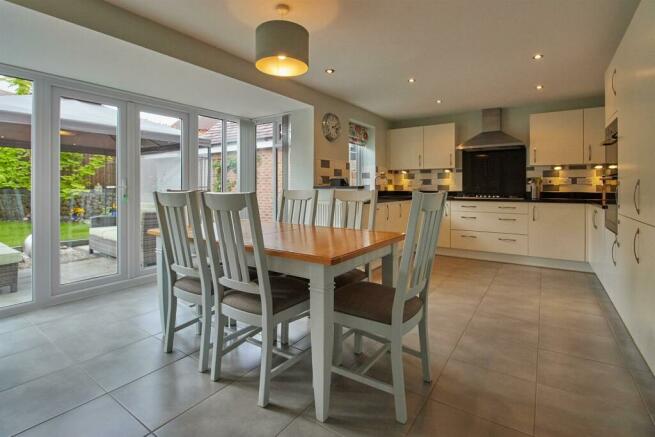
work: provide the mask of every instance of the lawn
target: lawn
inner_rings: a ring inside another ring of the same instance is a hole
[[[0,221],[0,242],[10,247],[20,247],[28,235],[32,233],[31,222],[11,221]],[[88,239],[89,231],[89,225],[85,223],[60,223],[60,235],[62,241]]]

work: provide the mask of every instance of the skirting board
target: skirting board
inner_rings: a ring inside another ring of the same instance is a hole
[[[559,260],[518,255],[513,255],[489,252],[483,252],[439,247],[437,250],[437,255],[449,256],[456,257],[498,262],[524,265],[556,269],[593,273],[590,265],[586,262]]]

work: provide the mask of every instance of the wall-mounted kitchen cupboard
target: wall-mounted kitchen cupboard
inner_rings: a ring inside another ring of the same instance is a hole
[[[530,114],[530,165],[556,165],[605,163],[605,152],[601,145],[604,135],[604,107]]]
[[[450,123],[436,125],[413,127],[388,130],[388,151],[389,156],[388,168],[392,170],[452,168],[455,164],[455,123]]]
[[[655,3],[651,1],[640,4],[612,60],[606,76],[614,75],[614,80],[606,84],[606,93],[614,96],[615,113],[618,118],[619,192],[619,214],[655,226],[655,169],[654,164],[655,140],[655,73],[655,52],[653,48],[653,23],[655,23]]]

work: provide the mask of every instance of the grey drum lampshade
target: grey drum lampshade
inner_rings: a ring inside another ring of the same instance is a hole
[[[289,77],[302,75],[308,71],[309,45],[309,35],[307,30],[298,24],[283,20],[273,20],[260,24],[256,29],[256,68],[264,73],[276,76]]]

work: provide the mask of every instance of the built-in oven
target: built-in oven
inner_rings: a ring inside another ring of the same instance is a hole
[[[605,133],[605,139],[602,144],[605,149],[605,162],[609,164],[603,171],[604,173],[601,179],[603,183],[602,198],[602,206],[605,210],[605,227],[616,235],[618,231],[618,186],[620,182],[618,172],[618,119],[614,119],[606,128]]]

